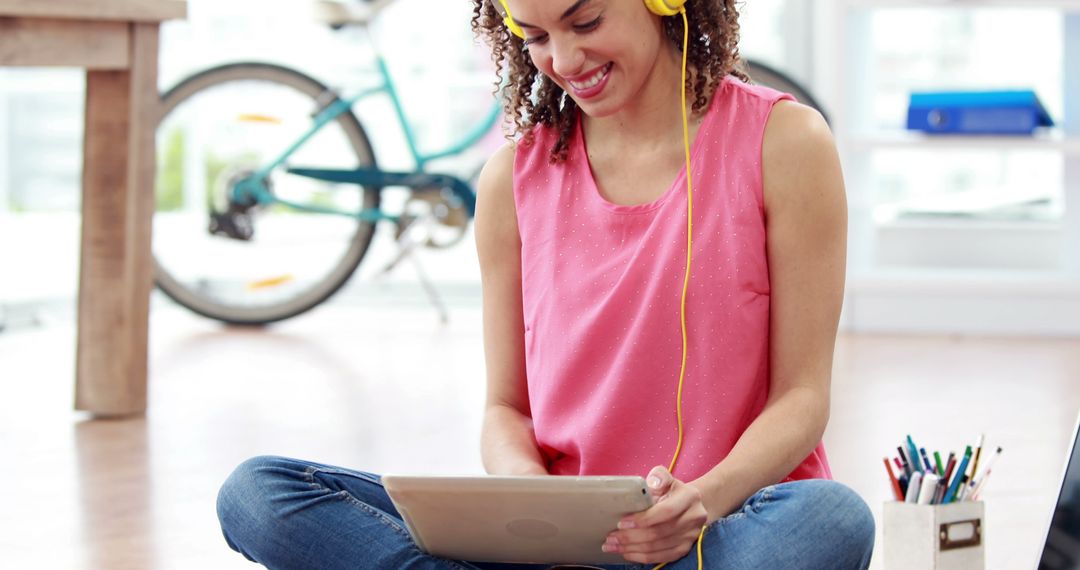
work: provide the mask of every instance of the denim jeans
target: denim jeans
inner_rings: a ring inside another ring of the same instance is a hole
[[[537,569],[545,566],[497,564],[447,560],[426,554],[416,547],[376,475],[286,458],[268,456],[252,458],[239,466],[222,486],[217,501],[217,514],[228,545],[248,558],[269,568],[296,569],[374,568],[379,569],[456,570]],[[874,518],[864,501],[847,487],[829,480],[806,480],[768,486],[751,496],[740,509],[709,525],[704,537],[703,554],[705,567],[729,570],[754,569],[867,569],[874,544]],[[687,556],[664,567],[673,570],[692,570],[698,568],[695,549]],[[646,569],[653,565],[630,564],[607,567],[613,569]]]

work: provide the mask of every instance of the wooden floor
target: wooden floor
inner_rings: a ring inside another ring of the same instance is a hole
[[[98,422],[72,411],[74,328],[66,318],[0,333],[0,486],[4,502],[0,525],[0,568],[138,569],[251,568],[251,564],[227,548],[217,527],[213,504],[218,486],[237,463],[256,454],[283,454],[382,472],[480,473],[478,438],[484,379],[478,302],[454,303],[450,325],[439,325],[433,311],[421,303],[338,304],[264,331],[228,329],[156,302],[151,325],[151,409],[146,418]],[[879,517],[888,492],[881,461],[908,432],[927,448],[960,449],[984,431],[990,445],[1006,449],[986,492],[988,569],[999,570],[1033,567],[1080,398],[1080,340],[1026,340],[925,337],[842,336],[835,367],[833,410],[826,442],[836,477],[861,493]]]

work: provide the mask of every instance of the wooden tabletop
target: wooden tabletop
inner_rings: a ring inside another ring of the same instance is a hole
[[[157,22],[173,19],[181,19],[186,17],[186,2],[182,0],[0,0],[0,17],[42,18],[139,22]]]

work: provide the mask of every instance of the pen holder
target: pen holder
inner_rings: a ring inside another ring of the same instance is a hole
[[[884,504],[884,549],[886,570],[983,570],[985,566],[984,517],[984,503],[980,501],[963,501],[940,505],[922,505],[891,501]]]

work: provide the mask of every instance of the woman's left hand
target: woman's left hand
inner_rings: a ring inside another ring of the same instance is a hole
[[[692,549],[708,517],[699,488],[676,479],[664,466],[657,466],[651,470],[646,480],[648,488],[654,499],[654,505],[647,510],[624,517],[619,524],[619,529],[609,534],[603,548],[604,552],[620,552],[629,562],[642,563],[665,563],[680,559]]]

